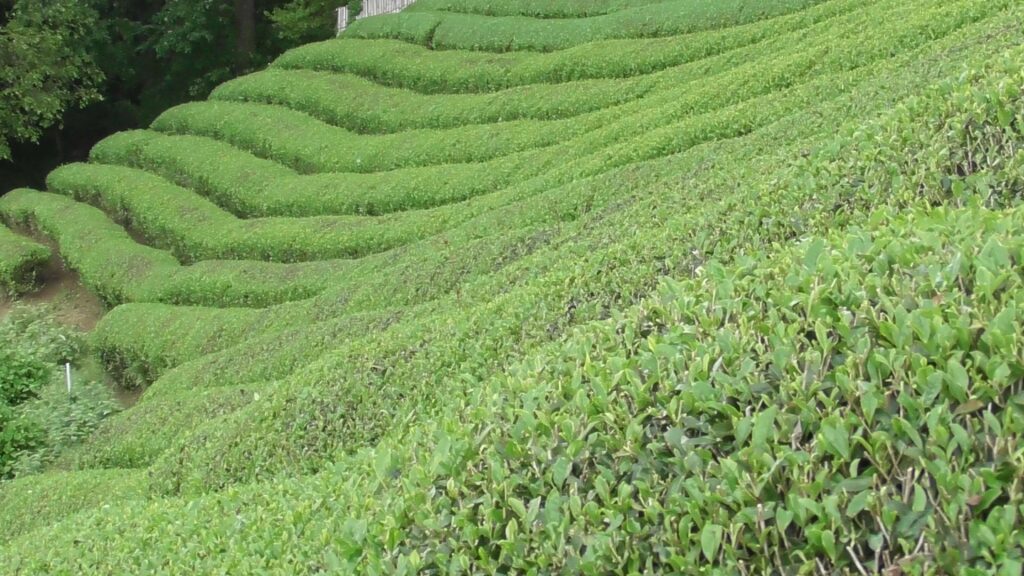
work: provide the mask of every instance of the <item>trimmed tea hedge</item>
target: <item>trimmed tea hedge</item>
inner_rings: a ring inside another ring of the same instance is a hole
[[[438,49],[481,50],[495,52],[520,51],[556,51],[600,40],[672,36],[740,25],[806,9],[823,0],[775,0],[769,3],[758,0],[721,0],[711,3],[701,0],[674,0],[643,6],[632,6],[611,14],[573,19],[539,19],[520,17],[496,17],[445,12],[406,11],[355,21],[344,33],[345,38],[396,38]]]
[[[504,123],[497,129],[491,125],[474,125],[441,130],[417,130],[388,135],[358,135],[329,125],[308,115],[278,106],[230,102],[200,102],[173,107],[155,120],[151,128],[164,133],[200,135],[219,139],[263,157],[273,159],[304,173],[325,172],[376,172],[416,166],[484,161],[521,151],[549,146],[596,129],[620,115],[614,107],[565,120],[521,120]]]
[[[528,16],[538,18],[578,18],[605,14],[642,5],[664,3],[672,0],[519,0],[515,2],[504,2],[493,0],[419,0],[404,10],[411,11],[445,11],[496,16]]]
[[[515,87],[492,93],[451,95],[423,94],[400,88],[390,88],[351,74],[273,68],[235,79],[219,86],[211,95],[211,100],[253,102],[279,105],[304,112],[325,122],[359,133],[388,133],[427,128],[450,128],[467,125],[525,120],[553,120],[573,117],[630,101],[645,95],[653,83],[654,78],[584,80],[560,85],[542,84]]]
[[[80,273],[83,283],[110,306],[126,302],[164,302],[184,304],[263,306],[310,297],[326,289],[333,278],[346,269],[347,263],[326,261],[297,264],[282,264],[254,261],[205,261],[184,267],[168,252],[139,244],[122,228],[97,209],[54,194],[18,189],[0,198],[0,213],[5,219],[35,228],[55,241],[66,264]]]
[[[148,131],[128,131],[109,137],[93,148],[90,159],[94,162],[134,167],[147,170],[207,197],[219,206],[242,218],[275,216],[304,217],[334,215],[361,215],[374,216],[408,210],[431,208],[468,199],[501,189],[538,166],[530,153],[474,164],[419,167],[377,173],[315,174],[302,175],[273,161],[260,158],[225,143],[204,137],[167,135]]]
[[[339,39],[311,44],[288,51],[271,65],[275,68],[344,72],[366,77],[384,85],[400,87],[426,93],[457,93],[493,91],[526,84],[567,82],[574,80],[636,76],[726,53],[789,32],[793,32],[871,4],[874,0],[834,0],[798,13],[723,31],[712,31],[672,38],[597,42],[549,54],[514,53],[497,55],[457,51],[438,51],[397,41]]]
[[[52,256],[50,250],[46,247],[16,234],[0,223],[0,296],[15,296],[30,290],[35,286],[39,270],[47,264]]]

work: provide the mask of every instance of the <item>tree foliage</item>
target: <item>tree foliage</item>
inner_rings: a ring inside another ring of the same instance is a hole
[[[45,129],[59,123],[67,108],[85,106],[100,99],[99,89],[103,76],[89,49],[98,15],[88,4],[71,0],[44,1],[39,0],[21,0],[7,14],[9,19],[0,28],[0,160],[10,158],[10,141],[37,141]]]
[[[361,11],[362,0],[292,0],[268,13],[278,36],[285,42],[291,45],[298,45],[328,38],[334,34],[336,25],[335,10],[342,5],[349,8],[350,20]]]
[[[113,132],[145,125],[169,106],[204,97],[219,83],[264,66],[287,48],[334,36],[334,10],[346,0],[237,0],[231,3],[209,0],[0,0],[0,163],[0,181],[5,184],[0,193],[21,185],[42,185],[42,176],[63,162],[84,159],[94,142]],[[359,0],[349,2],[350,9],[358,11]]]

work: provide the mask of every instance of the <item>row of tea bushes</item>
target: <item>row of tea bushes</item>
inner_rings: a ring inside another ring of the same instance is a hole
[[[282,264],[258,261],[207,260],[184,267],[168,252],[137,243],[123,228],[110,220],[102,211],[58,195],[21,189],[9,193],[0,200],[0,217],[36,230],[54,240],[66,264],[80,274],[84,284],[110,306],[128,302],[164,302],[184,305],[263,306],[307,298],[324,291],[349,265],[343,261],[325,261],[296,264]],[[49,250],[40,253],[39,264],[49,259]]]
[[[45,246],[17,234],[0,224],[0,296],[15,296],[31,290],[37,284],[37,277],[42,268],[50,261],[52,255],[50,250]]]
[[[564,82],[587,79],[632,77],[657,71],[721,54],[791,32],[873,5],[878,0],[833,0],[794,14],[725,30],[704,32],[678,37],[636,40],[614,40],[592,43],[553,53],[522,53],[490,54],[462,51],[435,51],[424,47],[391,40],[357,40],[344,38],[306,45],[286,52],[272,64],[272,68],[315,70],[352,73],[384,85],[404,88],[424,93],[457,93],[494,91],[527,84]]]
[[[587,0],[583,2],[576,0],[523,0],[515,2],[504,2],[493,0],[419,0],[404,10],[411,11],[444,11],[495,16],[525,16],[539,18],[577,18],[607,14],[624,9],[643,5],[663,3],[672,0]]]
[[[574,19],[535,19],[519,17],[497,17],[449,12],[406,11],[359,20],[351,25],[344,34],[345,38],[395,38],[440,49],[479,50],[493,52],[526,51],[556,51],[601,40],[643,38],[671,36],[731,27],[767,19],[806,9],[824,0],[777,0],[770,2],[755,0],[721,0],[711,3],[700,0],[671,0],[655,4],[629,7],[610,14]]]

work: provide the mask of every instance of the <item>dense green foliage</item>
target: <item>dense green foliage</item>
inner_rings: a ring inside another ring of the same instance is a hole
[[[103,76],[82,44],[91,32],[97,17],[88,5],[75,1],[41,2],[37,0],[22,0],[15,5],[7,18],[0,12],[0,128],[0,161],[10,160],[12,141],[38,141],[44,129],[58,123],[67,108],[83,106],[99,98],[97,86]]]
[[[30,290],[35,284],[39,271],[51,258],[51,251],[46,247],[16,234],[4,226],[0,224],[0,297],[16,295]]]
[[[340,0],[240,0],[232,3],[201,0],[0,0],[0,195],[20,186],[41,186],[47,172],[62,163],[84,159],[94,142],[116,131],[142,126],[168,107],[203,95],[221,82],[262,66],[287,48],[335,36],[334,11]],[[360,0],[350,0],[349,5],[356,10]]]
[[[46,193],[23,188],[0,200],[0,216],[52,238],[67,261],[113,307],[90,338],[90,346],[125,385],[147,390],[137,405],[102,421],[88,438],[24,468],[45,472],[0,485],[0,573],[506,574],[773,573],[1019,574],[1024,559],[1022,328],[1024,321],[1024,7],[1012,0],[855,0],[699,3],[691,2],[423,0],[406,14],[361,21],[347,37],[292,50],[263,72],[224,84],[209,101],[171,109],[149,128],[107,138],[82,162],[52,172]],[[661,28],[630,27],[637,14],[664,15],[671,9],[689,19],[658,18]],[[555,50],[489,54],[477,49]]]
[[[90,381],[81,383],[74,388],[73,396],[69,397],[62,378],[57,377],[58,365],[79,359],[82,348],[81,336],[55,322],[45,309],[18,307],[0,322],[0,479],[37,473],[56,460],[59,455],[92,434],[101,420],[118,410],[105,384]]]

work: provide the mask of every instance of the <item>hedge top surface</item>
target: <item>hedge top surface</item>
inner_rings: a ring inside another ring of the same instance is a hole
[[[345,38],[395,38],[440,49],[482,50],[492,52],[525,51],[556,51],[600,40],[660,37],[685,34],[735,26],[779,16],[807,8],[825,0],[775,0],[768,2],[757,0],[719,0],[710,3],[703,0],[670,0],[654,4],[633,6],[608,14],[574,19],[541,19],[517,16],[499,17],[442,12],[405,11],[356,21],[344,33]]]

